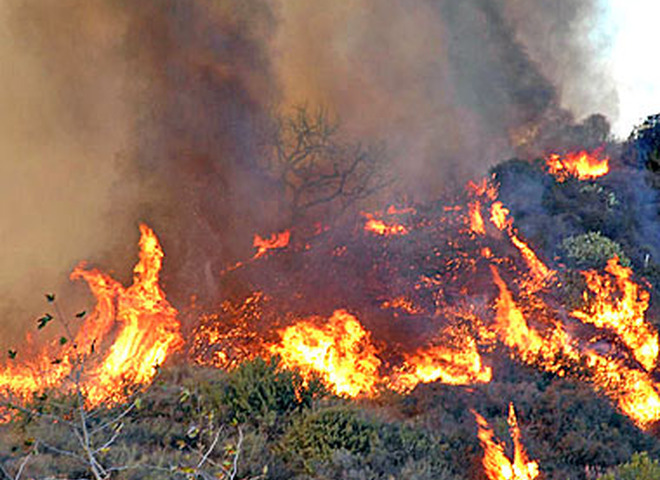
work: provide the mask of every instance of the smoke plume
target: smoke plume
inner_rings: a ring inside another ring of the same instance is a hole
[[[126,277],[132,261],[139,220],[149,222],[160,235],[167,254],[165,288],[180,306],[194,293],[211,300],[223,296],[217,275],[227,263],[250,252],[251,234],[279,228],[278,191],[256,166],[262,133],[273,109],[302,104],[325,106],[341,120],[344,131],[355,141],[386,140],[399,181],[397,193],[428,199],[516,153],[522,135],[534,151],[539,128],[552,129],[559,142],[566,128],[596,109],[615,115],[616,97],[587,33],[599,16],[597,1],[429,0],[418,2],[363,0],[338,1],[266,0],[200,2],[192,0],[105,1],[101,0],[3,0],[0,7],[4,67],[0,73],[2,174],[2,288],[3,330],[13,331],[37,310],[29,302],[46,290],[62,288],[66,273],[81,259],[98,262]],[[601,137],[608,126],[599,123]]]

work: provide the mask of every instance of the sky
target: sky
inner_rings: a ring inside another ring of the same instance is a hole
[[[619,101],[619,114],[613,125],[615,134],[621,137],[626,137],[634,126],[638,124],[649,114],[660,113],[660,64],[658,50],[660,39],[658,38],[660,13],[660,0],[608,0],[606,20],[602,26],[602,34],[611,35],[612,41],[608,62],[610,70],[617,86]]]

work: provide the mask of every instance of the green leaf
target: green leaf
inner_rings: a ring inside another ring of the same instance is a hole
[[[69,340],[65,337],[64,336],[60,337],[59,341],[60,345],[65,345],[68,341]]]
[[[38,329],[43,329],[48,323],[52,321],[54,317],[51,314],[47,313],[46,314],[37,320],[38,325]]]
[[[78,312],[75,316],[78,318],[82,318],[86,315],[86,311],[82,310],[84,311]]]
[[[8,357],[11,359],[15,359],[18,351],[10,349],[8,351]]]
[[[50,303],[54,302],[55,298],[55,294],[45,294],[47,301]]]

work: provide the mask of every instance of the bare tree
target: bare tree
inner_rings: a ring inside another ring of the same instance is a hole
[[[383,145],[374,144],[366,146],[344,140],[337,122],[330,120],[326,111],[320,109],[312,116],[305,107],[297,107],[290,116],[275,116],[274,126],[268,136],[263,157],[259,164],[281,189],[290,207],[291,220],[294,224],[306,216],[310,210],[321,206],[337,208],[340,213],[355,203],[372,195],[390,184],[392,180],[388,170],[388,162]]]

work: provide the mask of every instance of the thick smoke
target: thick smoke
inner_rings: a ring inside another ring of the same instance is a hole
[[[1,287],[4,325],[18,325],[34,309],[11,310],[46,290],[56,289],[76,262],[84,258],[118,271],[125,280],[134,257],[137,221],[148,221],[159,234],[167,253],[166,289],[180,307],[193,293],[214,300],[222,296],[218,275],[225,265],[250,253],[251,234],[280,228],[277,190],[255,167],[263,132],[273,108],[305,103],[325,106],[340,118],[346,131],[354,140],[386,140],[400,182],[397,189],[412,197],[429,198],[472,177],[516,152],[521,134],[534,147],[539,126],[556,131],[553,141],[575,122],[569,106],[579,118],[596,109],[613,114],[615,99],[605,72],[582,31],[599,18],[595,0],[550,2],[511,0],[346,1],[264,0],[235,1],[153,0],[107,2],[103,0],[4,0],[1,7],[3,68],[0,74],[3,202]]]
[[[1,205],[0,308],[3,342],[12,342],[35,325],[32,320],[46,308],[43,293],[61,290],[71,269],[82,259],[109,259],[117,252],[125,253],[124,244],[136,242],[134,198],[128,188],[121,196],[114,195],[115,184],[128,182],[121,172],[130,125],[130,106],[122,94],[126,75],[120,45],[122,22],[102,1],[63,0],[56,2],[0,2],[0,50],[3,63],[0,73],[0,197]],[[125,261],[108,263],[109,267],[124,267]],[[69,296],[70,308],[76,308],[76,301]]]
[[[613,112],[615,101],[607,73],[589,38],[599,17],[596,1],[572,0],[557,2],[502,0],[429,0],[422,2],[355,0],[348,2],[310,2],[295,0],[281,2],[279,13],[281,20],[274,56],[286,98],[294,103],[309,100],[327,103],[358,134],[385,137],[398,160],[399,173],[407,190],[433,197],[442,188],[485,171],[486,167],[514,153],[520,137],[533,144],[540,126],[559,132],[576,121],[570,111],[584,97],[586,106],[575,112],[579,118],[598,111]]]

